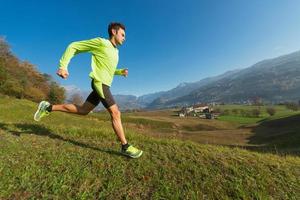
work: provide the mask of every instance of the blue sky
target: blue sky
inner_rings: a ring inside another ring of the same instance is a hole
[[[61,85],[74,85],[86,91],[90,91],[90,81],[88,75],[90,71],[90,54],[81,54],[73,58],[69,66],[70,77],[67,81],[54,77],[61,56],[68,44],[73,41],[88,39],[96,37],[107,37],[107,24],[112,21],[120,21],[126,25],[126,42],[119,49],[119,68],[129,68],[129,74],[127,78],[116,76],[111,89],[114,94],[127,94],[140,95],[172,89],[182,82],[194,82],[210,76],[218,75],[230,70],[248,67],[261,60],[300,50],[300,0],[226,0],[187,0],[183,1],[173,0],[146,0],[110,1],[84,0],[20,1],[0,1],[1,8],[0,17],[0,35],[5,37],[16,56],[22,60],[26,60],[34,64],[40,72],[51,74]]]

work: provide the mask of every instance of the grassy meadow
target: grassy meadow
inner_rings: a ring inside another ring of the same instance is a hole
[[[300,181],[299,132],[299,113],[286,110],[282,107],[274,116],[270,117],[263,113],[259,118],[242,122],[236,116],[228,115],[216,120],[208,120],[191,117],[182,119],[174,115],[174,110],[130,113],[123,113],[122,118],[128,141],[145,151],[140,159],[130,159],[119,154],[120,146],[112,129],[110,119],[107,113],[92,113],[86,116],[80,116],[61,113],[53,113],[39,123],[32,120],[37,104],[29,101],[1,97],[0,102],[0,199],[182,199],[298,199],[300,195]]]

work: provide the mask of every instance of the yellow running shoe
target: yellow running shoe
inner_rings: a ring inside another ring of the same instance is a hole
[[[40,121],[42,117],[49,115],[49,111],[47,111],[47,109],[50,105],[50,103],[46,101],[41,101],[43,102],[40,102],[37,110],[34,116],[34,120],[36,121]]]
[[[139,158],[143,153],[143,151],[136,148],[131,145],[129,145],[129,147],[125,150],[122,149],[121,152],[122,154],[128,156],[132,158]]]

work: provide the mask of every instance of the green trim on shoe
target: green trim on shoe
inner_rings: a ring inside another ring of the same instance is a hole
[[[121,150],[121,153],[126,156],[133,158],[137,158],[141,157],[141,156],[143,153],[143,151],[136,148],[131,145],[126,149],[128,150],[123,151],[125,150]]]
[[[43,102],[40,102],[37,110],[35,114],[34,115],[34,120],[36,121],[40,121],[41,119],[42,118],[49,115],[50,113],[46,110],[50,105],[50,103],[46,101],[41,101]]]

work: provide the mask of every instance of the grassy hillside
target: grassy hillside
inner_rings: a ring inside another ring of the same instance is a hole
[[[125,117],[124,124],[129,141],[144,150],[144,155],[139,159],[131,159],[121,156],[118,152],[120,147],[107,118],[93,115],[83,116],[78,116],[61,113],[54,113],[40,123],[34,122],[32,117],[37,105],[29,101],[0,98],[0,199],[273,199],[297,199],[300,195],[300,158],[295,156],[282,156],[266,153],[262,154],[236,148],[200,144],[172,139],[152,138],[130,127],[130,123],[139,123],[152,126],[163,126],[170,128],[168,123],[158,124],[154,121],[150,122],[145,119],[130,119]]]
[[[300,114],[295,114],[297,115],[292,115],[287,117],[281,118],[273,118],[262,121],[259,125],[253,128],[254,135],[250,139],[250,143],[258,145],[264,145],[264,148],[269,147],[274,147],[280,150],[285,150],[285,152],[297,152],[300,156],[300,127],[299,123],[300,119]]]
[[[212,120],[202,119],[198,117],[190,117],[182,118],[178,117],[177,110],[160,110],[143,112],[127,113],[123,113],[123,122],[126,122],[125,125],[131,128],[135,128],[137,131],[146,135],[158,136],[160,138],[175,138],[183,140],[188,140],[204,144],[214,144],[238,147],[264,153],[285,154],[300,155],[300,123],[300,112],[287,109],[285,106],[273,106],[276,110],[275,115],[271,116],[266,112],[267,106],[260,106],[261,113],[259,117],[240,116],[241,110],[250,111],[259,107],[255,106],[221,105],[221,109],[231,111],[226,114],[219,116],[217,120]],[[97,118],[103,120],[109,120],[109,115],[103,112],[93,115]],[[239,112],[234,112],[236,110]]]

